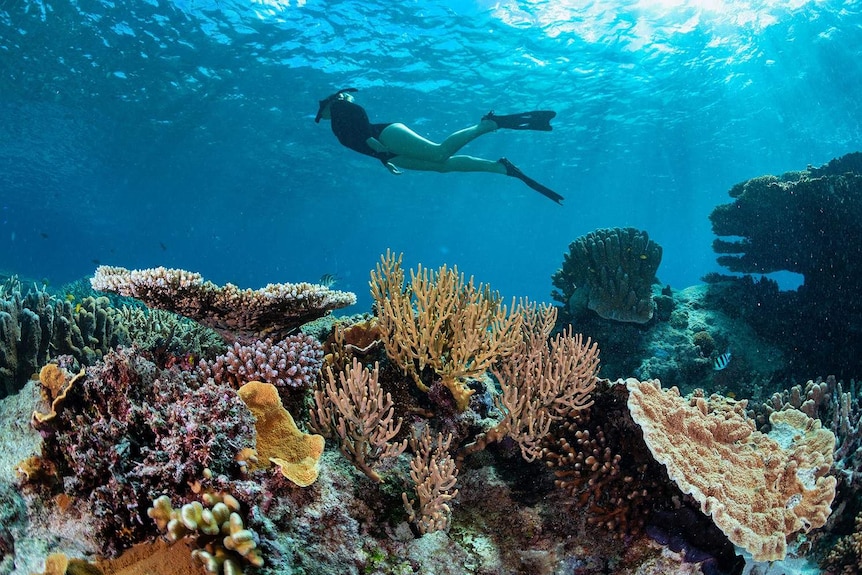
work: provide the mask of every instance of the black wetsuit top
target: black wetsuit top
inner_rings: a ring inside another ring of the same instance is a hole
[[[355,151],[378,159],[385,164],[397,155],[387,152],[378,152],[372,149],[367,143],[367,139],[372,137],[379,140],[380,133],[390,124],[371,124],[366,112],[360,105],[344,100],[334,100],[330,106],[331,126],[333,132],[341,144]]]

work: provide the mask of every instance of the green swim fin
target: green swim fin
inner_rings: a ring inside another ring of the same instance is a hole
[[[501,158],[497,161],[505,167],[507,176],[518,178],[531,188],[552,200],[558,204],[562,205],[564,197],[543,185],[528,177],[510,161],[505,158]]]
[[[484,120],[491,120],[495,122],[499,128],[518,130],[552,131],[550,120],[556,116],[556,111],[534,111],[516,114],[506,115],[497,115],[492,111],[482,118]]]

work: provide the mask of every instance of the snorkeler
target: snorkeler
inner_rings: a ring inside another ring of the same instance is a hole
[[[400,168],[412,170],[444,172],[484,172],[502,174],[520,179],[531,188],[560,204],[564,198],[560,195],[525,175],[505,157],[495,161],[464,155],[456,155],[461,148],[478,137],[501,128],[524,130],[551,131],[550,120],[557,114],[552,111],[537,111],[511,115],[496,115],[492,112],[483,117],[478,124],[453,133],[440,144],[429,141],[401,123],[371,124],[364,108],[355,103],[352,94],[357,88],[345,88],[320,101],[315,123],[325,118],[331,120],[332,130],[341,144],[355,151],[377,158],[394,174],[401,174]]]

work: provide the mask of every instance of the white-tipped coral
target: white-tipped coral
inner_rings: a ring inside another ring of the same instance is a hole
[[[199,548],[192,551],[192,557],[201,564],[208,573],[228,575],[243,575],[242,564],[260,567],[265,563],[257,547],[257,537],[254,531],[246,528],[239,513],[240,504],[234,497],[228,494],[210,492],[202,495],[202,502],[190,502],[177,509],[172,507],[169,497],[163,495],[153,500],[153,507],[148,509],[148,516],[154,520],[159,529],[165,531],[168,538],[173,541],[193,535]]]
[[[156,268],[140,270],[129,270],[121,267],[99,266],[91,280],[92,288],[142,300],[149,308],[167,310],[190,318],[217,331],[232,342],[237,339],[262,340],[270,336],[275,342],[284,339],[300,325],[324,316],[332,310],[352,305],[356,302],[356,294],[330,289],[322,285],[303,283],[270,284],[258,290],[242,289],[229,283],[221,287],[203,279],[200,274],[178,269]]]

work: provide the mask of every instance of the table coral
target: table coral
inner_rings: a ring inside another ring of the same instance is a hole
[[[270,284],[258,290],[242,289],[229,283],[221,287],[203,279],[200,274],[179,269],[155,268],[139,270],[129,270],[121,267],[99,266],[91,280],[92,289],[111,292],[139,299],[151,308],[168,310],[188,317],[216,330],[229,340],[259,340],[270,337],[277,341],[283,339],[302,324],[325,315],[332,310],[352,305],[356,302],[355,294],[308,283],[290,283]]]
[[[733,282],[737,292],[728,305],[748,316],[748,321],[766,336],[771,335],[793,353],[795,374],[831,373],[844,378],[856,377],[862,368],[862,340],[858,336],[858,324],[862,309],[858,295],[862,288],[862,237],[859,224],[862,214],[862,155],[857,152],[832,161],[826,166],[775,176],[756,177],[734,185],[729,192],[732,202],[716,206],[710,215],[713,231],[719,237],[712,242],[718,263],[732,271],[755,275],[787,270],[805,277],[799,289],[779,291],[777,284],[771,292],[729,277],[717,278]],[[829,325],[828,329],[819,330],[816,338],[811,336],[811,325]],[[745,301],[756,297],[756,306]]]
[[[596,230],[578,238],[570,244],[561,269],[551,277],[556,290],[553,294],[554,299],[562,303],[571,317],[577,317],[586,309],[592,310],[603,318],[621,322],[645,323],[652,319],[655,308],[650,287],[656,280],[655,276],[662,257],[662,248],[648,237],[647,232],[631,228],[607,228]]]
[[[782,560],[787,553],[787,537],[793,533],[823,526],[831,511],[830,506],[835,494],[836,478],[826,476],[832,463],[835,438],[831,432],[822,428],[820,422],[794,409],[773,413],[770,419],[774,430],[767,435],[754,430],[754,422],[745,415],[746,401],[738,402],[724,398],[695,396],[686,401],[674,387],[663,391],[658,382],[629,379],[626,384],[629,391],[628,407],[654,457],[666,467],[669,476],[683,492],[692,496],[732,542],[750,552],[756,561]]]

